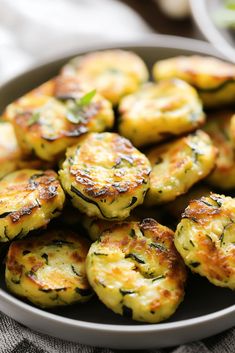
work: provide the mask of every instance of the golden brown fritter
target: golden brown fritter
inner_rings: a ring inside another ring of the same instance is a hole
[[[149,83],[141,87],[140,90],[124,98],[119,105],[120,116],[119,123],[119,133],[131,140],[133,144],[137,147],[154,143],[167,139],[172,136],[176,136],[196,129],[204,123],[205,119],[201,103],[198,97],[196,90],[187,83],[178,79],[163,80],[159,83]]]
[[[202,276],[205,276],[209,281],[218,286],[235,289],[235,199],[212,193],[209,197],[203,197],[197,200],[191,201],[182,216],[182,221],[178,224],[175,236],[175,246],[183,258],[186,264],[193,271],[198,273]]]
[[[82,141],[68,150],[66,155],[67,157],[59,173],[63,187],[72,198],[72,204],[81,211],[91,217],[96,217],[107,220],[126,219],[129,215],[131,210],[143,202],[144,197],[149,185],[150,164],[147,158],[133,146],[129,141],[115,133],[92,133],[84,137]]]
[[[166,319],[174,313],[184,296],[184,285],[186,278],[186,273],[184,265],[173,244],[173,232],[169,229],[161,225],[152,219],[144,219],[141,223],[137,222],[125,222],[117,224],[108,230],[104,232],[99,240],[92,244],[88,254],[86,263],[88,280],[101,301],[109,308],[116,313],[126,316],[135,320],[155,323]]]
[[[96,88],[99,93],[107,99],[111,101],[114,105],[118,104],[121,98],[126,95],[132,93],[137,90],[142,83],[147,81],[149,76],[147,68],[145,64],[139,56],[132,52],[121,50],[103,50],[105,51],[94,52],[74,58],[65,65],[62,69],[62,76],[68,76],[77,77],[80,81]]]
[[[69,305],[74,303],[87,301],[92,296],[92,291],[88,283],[85,270],[85,261],[89,246],[88,242],[81,236],[69,230],[63,230],[56,229],[49,230],[36,237],[35,236],[19,241],[14,241],[10,246],[7,256],[5,277],[7,286],[10,291],[16,295],[29,300],[36,305],[42,307],[49,307]]]
[[[210,114],[204,129],[209,135],[211,137],[213,144],[217,147],[218,151],[218,155],[216,159],[215,169],[212,172],[207,179],[207,182],[211,185],[225,190],[235,188],[235,152],[233,143],[232,139],[231,124],[231,120],[233,115],[233,111],[219,111],[217,112],[213,112]]]
[[[28,93],[11,104],[7,107],[3,116],[5,120],[10,121],[13,125],[15,130],[16,136],[24,154],[35,154],[41,159],[49,161],[57,161],[65,151],[67,147],[76,143],[82,135],[90,131],[97,131],[99,132],[112,127],[114,119],[113,111],[109,102],[98,94],[93,90],[77,82],[76,78],[59,77],[48,82]]]
[[[196,132],[180,138],[174,141],[151,149],[147,156],[151,163],[152,169],[150,176],[150,188],[145,199],[145,204],[149,206],[168,202],[173,200],[178,196],[188,191],[191,186],[208,175],[214,167],[217,154],[217,151],[210,138],[206,133],[198,129]]]
[[[210,194],[211,190],[208,186],[202,183],[197,183],[199,184],[194,185],[188,192],[178,197],[173,201],[168,203],[164,206],[164,210],[176,220],[180,220],[182,214],[187,206],[188,206],[189,202],[195,199],[201,198],[203,196],[207,196]]]
[[[98,219],[100,218],[86,216],[85,214],[80,214],[80,221],[87,232],[89,236],[92,241],[96,241],[101,236],[103,232],[113,227],[119,221],[109,221],[102,219]],[[141,205],[132,210],[132,211],[130,215],[125,221],[140,221],[140,222],[145,218],[150,218],[150,217],[159,222],[163,218],[163,214],[161,210],[160,209],[143,207],[143,205]],[[76,217],[78,220],[78,215]]]
[[[193,56],[180,56],[161,60],[156,62],[153,68],[153,75],[155,80],[159,80],[176,77],[184,80],[195,87],[198,91],[205,107],[214,107],[234,103],[235,97],[235,65],[212,57],[199,56],[195,55]]]
[[[6,175],[0,182],[0,242],[5,242],[16,238],[20,238],[26,235],[31,231],[47,225],[52,218],[56,217],[61,213],[65,199],[65,196],[60,184],[57,174],[53,171],[49,170],[45,171],[29,169],[25,169]]]

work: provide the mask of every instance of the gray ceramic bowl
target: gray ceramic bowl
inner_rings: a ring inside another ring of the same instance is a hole
[[[12,296],[7,291],[4,284],[4,273],[1,269],[0,294],[0,310],[23,324],[36,330],[56,337],[96,346],[103,346],[122,349],[137,349],[156,348],[176,345],[210,336],[232,327],[235,323],[235,294],[230,290],[216,287],[210,284],[207,280],[195,275],[191,275],[188,282],[185,299],[175,314],[168,321],[158,324],[141,324],[116,315],[106,308],[95,298],[86,304],[66,307],[50,311],[41,310]],[[141,56],[151,68],[154,62],[159,59],[180,55],[202,54],[219,56],[217,52],[204,42],[173,37],[152,35],[135,42],[114,45],[110,43],[82,50],[67,56],[37,67],[13,79],[0,88],[0,111],[12,100],[56,74],[61,66],[72,56],[92,50],[117,47],[132,50]]]
[[[223,3],[221,0],[189,0],[193,17],[196,23],[200,30],[207,40],[213,44],[219,51],[231,61],[235,62],[235,39],[234,32],[226,28],[221,28],[217,26],[212,16],[219,10]]]

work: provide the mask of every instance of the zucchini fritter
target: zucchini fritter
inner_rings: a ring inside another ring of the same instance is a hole
[[[181,217],[181,216],[185,209],[188,205],[191,200],[197,199],[202,197],[203,196],[207,196],[209,195],[211,190],[205,185],[201,183],[194,185],[187,193],[186,193],[176,198],[174,201],[170,202],[164,206],[164,210],[176,220],[180,221]]]
[[[203,197],[197,200],[191,201],[182,216],[182,221],[178,224],[175,236],[175,246],[183,258],[186,264],[193,271],[198,273],[202,276],[205,276],[209,281],[218,286],[235,289],[235,199],[212,193],[209,197]]]
[[[156,62],[153,68],[153,75],[156,81],[176,77],[186,81],[197,89],[205,107],[213,107],[233,103],[235,99],[235,65],[212,57],[195,56],[182,56],[166,59]]]
[[[92,291],[87,281],[85,269],[85,260],[89,247],[86,239],[69,230],[49,230],[44,233],[36,237],[35,236],[19,241],[14,241],[10,246],[7,256],[5,278],[8,289],[16,295],[27,299],[36,305],[44,308],[67,305],[77,302],[83,302],[88,300],[92,296]]]
[[[32,152],[42,159],[49,161],[58,160],[65,151],[67,147],[76,143],[82,135],[90,131],[103,131],[107,128],[112,127],[114,119],[113,111],[110,102],[102,97],[94,91],[92,91],[79,83],[75,79],[66,77],[52,80],[28,93],[11,104],[7,107],[3,116],[7,120],[12,122],[15,130],[16,136],[24,154],[31,154]]]
[[[31,231],[47,225],[50,220],[59,215],[63,207],[65,196],[60,184],[56,173],[50,170],[46,171],[28,169],[24,169],[7,175],[0,182],[0,242],[5,242],[17,237],[20,238],[26,235]]]
[[[24,156],[18,144],[15,134],[14,129],[11,123],[0,121],[0,180],[6,175],[16,170],[21,169],[28,169],[26,168],[35,169],[43,169],[43,170],[53,167],[52,163],[37,159],[33,156]]]
[[[107,50],[105,51],[95,52],[74,58],[62,68],[62,76],[77,76],[81,82],[84,82],[96,88],[99,93],[103,95],[106,99],[110,100],[114,105],[118,103],[122,97],[137,90],[142,83],[147,81],[149,76],[147,68],[141,58],[134,53],[122,50]]]
[[[119,121],[119,132],[124,136],[130,139],[133,143],[137,147],[161,141],[170,137],[194,130],[203,124],[206,119],[202,110],[202,106],[197,94],[196,90],[185,82],[177,79],[163,80],[159,84],[150,83],[146,84],[137,92],[124,98],[120,103],[119,110],[121,115]]]
[[[89,217],[83,214],[80,220],[83,226],[86,230],[89,236],[92,241],[96,241],[100,237],[102,233],[110,228],[115,224],[117,224],[117,221],[109,221],[93,217]],[[152,218],[157,221],[160,222],[163,217],[161,210],[153,208],[147,208],[142,206],[144,205],[141,205],[132,210],[132,211],[130,215],[125,221],[141,221],[145,218]]]
[[[85,136],[77,145],[72,147],[67,150],[66,159],[59,173],[63,187],[72,198],[73,205],[88,216],[111,220],[124,219],[128,217],[132,209],[143,202],[144,197],[149,185],[150,164],[147,158],[133,146],[129,141],[115,133],[107,133],[92,133]]]
[[[206,124],[203,129],[208,133],[218,150],[218,155],[216,159],[215,169],[213,171],[206,180],[211,185],[219,188],[225,190],[235,188],[235,152],[232,139],[231,132],[231,118],[234,113],[227,111],[223,111],[221,112],[213,112],[209,117]]]
[[[214,167],[217,153],[217,151],[208,135],[204,132],[198,129],[196,132],[180,138],[172,142],[151,149],[147,154],[152,166],[152,171],[150,175],[150,188],[147,193],[145,200],[145,204],[149,206],[168,202],[173,200],[178,196],[188,191],[191,186],[208,175]]]
[[[86,264],[88,280],[101,301],[109,308],[116,313],[126,316],[135,320],[155,323],[166,319],[174,313],[184,296],[184,285],[186,278],[186,273],[184,265],[173,244],[173,237],[174,233],[169,229],[161,225],[152,219],[144,219],[141,223],[135,222],[125,222],[115,225],[110,229],[102,234],[101,238],[92,244],[87,257]]]

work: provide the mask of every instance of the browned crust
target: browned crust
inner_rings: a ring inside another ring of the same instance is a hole
[[[135,253],[139,254],[148,260],[148,259],[154,263],[158,263],[166,269],[166,275],[169,280],[174,280],[179,289],[179,296],[182,296],[184,289],[184,282],[186,279],[186,270],[182,259],[176,250],[173,241],[174,234],[172,230],[159,224],[159,223],[152,219],[148,218],[143,220],[141,223],[137,222],[132,222],[130,223],[126,222],[115,224],[103,233],[100,239],[101,246],[108,246],[113,249],[116,248],[121,249],[125,256],[125,257],[129,257],[129,255]],[[141,232],[143,236],[130,236],[130,228],[137,230],[136,226]],[[124,235],[119,239],[113,238],[113,232],[117,233],[119,232]],[[137,267],[141,271],[141,266],[137,262]]]
[[[235,66],[228,62],[213,58],[214,57],[207,57],[194,55],[190,57],[179,56],[176,60],[177,69],[192,77],[191,78],[192,82],[194,83],[196,77],[197,77],[202,74],[198,70],[198,64],[200,61],[205,63],[206,64],[212,63],[212,67],[214,62],[218,63],[222,66],[221,67],[226,69],[226,73],[222,70],[218,70],[213,73],[213,80],[218,81],[218,83],[222,83],[220,82],[223,81],[233,80],[235,75]],[[180,62],[185,62],[186,59],[188,64],[188,65],[183,66]]]
[[[54,94],[56,98],[64,100],[66,99],[73,98],[79,98],[80,96],[84,94],[84,84],[82,84],[78,77],[72,76],[57,76],[54,80]]]
[[[25,190],[30,192],[35,190],[39,193],[35,197],[35,202],[27,205],[16,211],[9,212],[9,214],[5,217],[9,217],[12,223],[16,223],[21,221],[23,217],[29,216],[44,204],[48,203],[54,200],[58,195],[58,188],[61,188],[57,175],[54,171],[50,170],[44,172],[38,171],[40,172],[33,174],[27,181],[25,178],[25,174],[23,169],[22,172],[17,175],[18,184],[6,186],[6,193],[8,189],[11,192],[19,193]],[[25,185],[22,185],[22,182],[25,182]]]
[[[182,215],[182,218],[186,218],[191,220],[201,225],[205,225],[209,223],[214,217],[214,216],[219,215],[223,212],[224,215],[227,212],[224,210],[222,211],[219,205],[218,205],[212,201],[211,204],[206,200],[209,198],[203,197],[201,199],[197,200],[191,200],[188,207],[186,209]]]
[[[13,123],[17,128],[21,127],[23,133],[27,134],[31,133],[38,137],[36,138],[41,138],[45,140],[45,141],[49,143],[65,137],[69,138],[78,137],[90,131],[88,127],[90,122],[98,112],[97,109],[93,109],[93,107],[88,107],[85,114],[86,117],[83,122],[77,123],[79,124],[72,123],[68,120],[66,120],[66,124],[64,129],[57,135],[53,137],[46,136],[41,134],[40,128],[40,124],[37,122],[32,125],[28,123],[33,114],[33,110],[29,110],[19,114],[15,116]]]
[[[89,127],[95,117],[102,111],[103,107],[102,100],[92,102],[83,108],[82,121],[75,123],[71,122],[64,117],[65,121],[65,127],[61,130],[57,136],[49,137],[41,135],[40,123],[36,122],[33,124],[28,124],[34,112],[35,107],[28,105],[22,113],[16,113],[13,122],[16,129],[18,128],[22,129],[22,133],[30,133],[39,138],[41,138],[48,142],[52,142],[64,137],[69,138],[78,137],[89,131]],[[49,81],[28,93],[28,95],[32,100],[42,96],[48,97],[48,99],[53,98],[58,99],[62,102],[68,99],[76,99],[82,97],[85,93],[89,91],[89,88],[85,88],[76,77],[63,77],[59,76]],[[17,99],[14,104],[20,104],[20,99]],[[4,115],[7,120],[7,110]]]
[[[222,244],[223,238],[223,233],[225,229],[234,223],[233,219],[234,216],[231,210],[223,208],[223,200],[224,196],[220,196],[216,194],[211,193],[210,197],[203,197],[197,200],[192,200],[181,217],[183,217],[194,223],[197,230],[197,234],[195,240],[197,244],[196,256],[196,260],[201,267],[199,272],[211,279],[213,279],[225,283],[234,272],[232,265],[234,263],[235,249],[224,249]],[[220,240],[220,246],[211,239],[209,231],[207,235],[206,228],[215,219],[222,219],[226,221],[223,226],[224,228],[222,234],[218,234],[218,240]],[[195,270],[192,266],[192,270],[198,272],[197,267]]]
[[[38,236],[34,236],[30,238],[14,242],[10,245],[7,256],[6,265],[7,269],[11,272],[12,276],[18,276],[19,279],[24,274],[30,281],[35,283],[39,288],[43,288],[44,284],[39,282],[36,272],[45,265],[45,260],[38,258],[38,254],[34,255],[34,251],[44,246],[52,247],[47,254],[49,259],[57,254],[53,252],[53,247],[59,246],[63,246],[63,242],[71,248],[70,258],[71,264],[75,265],[85,261],[89,249],[89,245],[88,241],[70,230],[52,230]],[[79,288],[87,288],[89,285],[85,277],[85,273],[78,275]],[[27,252],[27,260],[24,259],[24,254],[25,249]]]
[[[94,175],[90,174],[89,170],[80,168],[80,169],[71,168],[70,173],[84,193],[90,197],[99,200],[112,198],[112,199],[123,193],[131,193],[131,194],[143,184],[147,183],[148,177],[150,173],[150,167],[148,167],[142,155],[136,153],[136,150],[128,140],[122,137],[117,134],[113,134],[114,137],[110,144],[110,150],[116,157],[116,158],[111,169],[115,171],[112,178],[116,180],[111,183],[108,177],[102,186],[98,181],[94,180]],[[138,167],[139,171],[135,175],[135,179],[130,181],[126,180],[123,180],[124,175],[122,170],[118,168],[122,160],[126,162],[127,164],[130,163],[130,167],[134,169]],[[80,160],[87,161],[92,161],[92,152],[84,147],[83,149],[79,150],[80,156]],[[88,140],[88,143],[93,142]]]
[[[24,216],[28,216],[32,214],[34,210],[38,208],[40,206],[36,205],[29,205],[29,206],[21,208],[20,210],[13,212],[9,215],[10,218],[12,223],[16,223],[20,221]]]

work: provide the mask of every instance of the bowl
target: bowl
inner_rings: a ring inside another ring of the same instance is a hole
[[[205,279],[196,275],[190,275],[186,290],[185,299],[173,316],[165,322],[157,324],[145,324],[135,322],[114,314],[94,297],[90,302],[51,310],[42,310],[18,299],[8,293],[4,283],[4,269],[2,265],[0,273],[0,310],[21,323],[37,331],[63,339],[90,345],[108,347],[120,349],[138,349],[157,348],[177,345],[203,338],[216,334],[233,326],[235,322],[235,299],[234,292],[230,290],[213,286]],[[142,57],[150,68],[156,60],[181,55],[203,54],[221,57],[219,53],[208,44],[200,41],[162,35],[151,35],[135,41],[115,44],[107,43],[81,49],[77,51],[38,66],[20,75],[4,84],[0,89],[0,113],[7,104],[29,90],[55,75],[63,64],[73,56],[100,49],[115,48],[121,48],[134,51]]]
[[[200,30],[207,40],[213,44],[216,49],[233,62],[235,62],[235,40],[234,31],[232,31],[228,28],[223,28],[218,26],[215,22],[214,18],[214,14],[219,11],[223,3],[221,0],[189,0],[192,14],[195,22]]]

